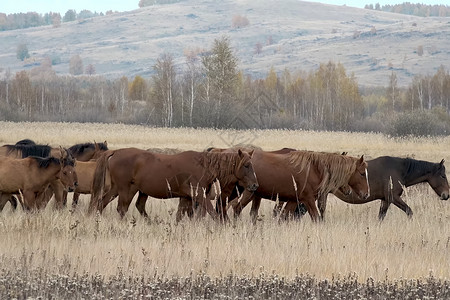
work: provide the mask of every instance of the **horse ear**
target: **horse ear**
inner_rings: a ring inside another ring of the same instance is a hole
[[[106,147],[107,145],[107,141],[106,140],[103,142]]]
[[[349,153],[345,151],[340,154],[344,156],[345,156]]]
[[[363,154],[359,160],[359,163],[363,164],[365,160],[364,161],[364,156]]]
[[[249,152],[248,152],[251,158],[254,152],[254,149],[252,150]]]
[[[238,154],[241,158],[243,155],[243,154],[241,150],[242,149],[238,149]]]
[[[441,168],[444,164],[445,160],[443,158],[440,163]]]

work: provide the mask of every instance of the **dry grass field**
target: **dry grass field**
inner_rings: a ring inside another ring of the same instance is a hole
[[[150,220],[142,219],[132,204],[126,217],[122,221],[115,209],[116,201],[109,205],[102,216],[86,216],[88,196],[81,196],[80,205],[75,211],[67,209],[58,212],[52,209],[52,201],[43,212],[31,214],[12,210],[8,204],[0,215],[0,298],[120,298],[259,298],[292,297],[331,299],[336,297],[359,298],[450,298],[450,203],[441,200],[428,185],[423,184],[405,189],[404,199],[415,213],[411,220],[397,208],[391,206],[382,224],[377,219],[379,202],[362,205],[350,205],[330,196],[325,223],[313,224],[307,215],[298,222],[280,222],[272,217],[273,202],[263,201],[260,217],[256,225],[251,224],[247,207],[240,219],[223,226],[208,219],[175,223],[176,200],[150,199],[147,204]],[[383,155],[406,156],[437,162],[443,159],[450,160],[448,149],[450,138],[394,140],[379,134],[269,130],[265,131],[223,131],[207,129],[167,129],[115,124],[32,123],[0,122],[0,144],[14,143],[21,139],[30,138],[39,143],[67,146],[83,142],[106,141],[111,149],[126,147],[151,148],[168,148],[202,150],[210,146],[225,147],[232,143],[250,143],[268,150],[284,147],[322,151],[347,151],[354,156],[364,154],[369,158]]]

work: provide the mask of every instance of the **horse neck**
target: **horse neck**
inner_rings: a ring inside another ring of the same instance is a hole
[[[40,181],[47,183],[56,179],[57,178],[57,174],[61,171],[61,165],[58,163],[51,163],[46,167],[39,167],[38,162],[35,162],[36,166],[35,165],[37,174],[36,178],[39,178],[39,182]]]
[[[334,191],[347,184],[349,180],[351,175],[356,169],[356,163],[354,158],[338,155],[333,158],[334,161],[322,164],[322,171],[320,167],[318,171],[322,179],[322,180],[319,186],[319,195],[325,195],[330,192]]]
[[[222,187],[237,181],[237,179],[235,175],[235,171],[238,166],[240,161],[234,156],[238,154],[232,153],[204,153],[206,154],[204,167],[208,170],[208,177],[207,179],[209,183],[217,179]],[[224,155],[228,156],[232,159],[224,159]]]
[[[48,155],[59,159],[61,158],[61,150],[58,148],[51,148],[50,155]]]
[[[416,160],[407,158],[406,161],[406,167],[405,174],[403,179],[404,181],[404,185],[407,187],[420,183],[427,181],[429,178],[430,173],[434,167],[434,163],[429,162],[425,161]]]

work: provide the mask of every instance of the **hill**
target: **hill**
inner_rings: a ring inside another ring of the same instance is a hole
[[[175,4],[157,5],[126,12],[61,24],[58,28],[48,26],[0,32],[0,79],[8,67],[12,73],[37,66],[44,57],[49,56],[57,63],[53,67],[57,74],[68,73],[70,57],[78,53],[82,58],[84,65],[93,64],[97,73],[112,78],[140,75],[148,77],[157,58],[164,53],[172,53],[178,68],[184,68],[184,53],[190,50],[211,48],[213,40],[224,35],[229,36],[241,69],[255,77],[264,77],[272,66],[280,72],[287,68],[292,72],[311,70],[330,60],[342,63],[349,74],[354,73],[360,85],[369,86],[386,86],[392,71],[396,71],[399,85],[408,85],[416,74],[430,75],[434,73],[439,66],[450,60],[450,20],[446,18],[424,18],[357,8],[291,0],[273,1],[201,1],[187,0]],[[16,58],[17,45],[21,43],[26,43],[31,57],[25,63]],[[241,28],[232,27],[235,16],[241,16],[249,20],[249,25]],[[417,52],[423,46],[423,55]]]

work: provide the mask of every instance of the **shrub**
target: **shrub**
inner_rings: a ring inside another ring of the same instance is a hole
[[[17,48],[16,57],[22,61],[26,60],[25,59],[30,57],[27,46],[26,44],[22,43],[23,44],[19,44]]]
[[[432,136],[445,135],[448,131],[449,125],[447,121],[443,120],[437,115],[427,111],[413,111],[415,112],[402,113],[398,114],[387,126],[387,134],[394,137],[407,137],[412,136],[416,137],[427,136]]]
[[[232,20],[232,27],[234,28],[238,28],[245,27],[249,25],[249,19],[248,21],[247,17],[239,15],[235,15]]]
[[[424,52],[423,47],[422,45],[419,45],[417,49],[417,54],[420,56],[422,56]]]

